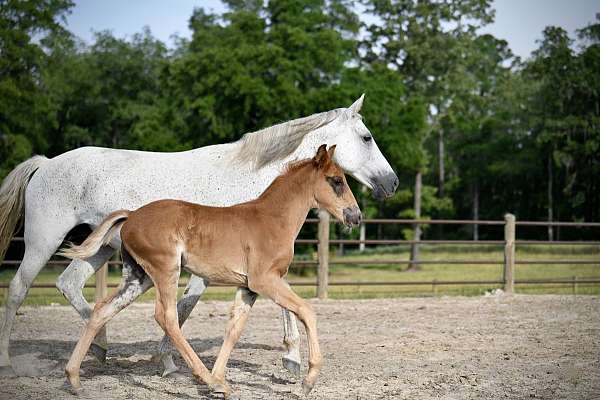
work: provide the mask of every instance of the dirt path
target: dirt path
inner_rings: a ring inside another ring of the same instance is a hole
[[[314,302],[319,318],[319,331],[326,364],[310,399],[495,399],[499,398],[600,399],[600,297],[584,296],[519,296],[464,297]],[[153,305],[135,304],[112,321],[109,327],[111,346],[107,365],[101,365],[89,358],[83,364],[82,382],[86,391],[84,398],[101,399],[212,398],[203,387],[193,382],[188,369],[184,367],[185,378],[160,379],[161,368],[150,361],[161,333],[153,319]],[[62,370],[83,325],[72,308],[62,307],[23,308],[16,324],[11,349],[14,367],[21,373],[30,375],[17,378],[0,378],[0,399],[60,399],[73,397],[61,388],[64,378]],[[252,313],[248,326],[230,361],[228,377],[242,399],[299,399],[300,381],[281,368],[281,339],[280,310],[269,302],[260,299]],[[209,302],[198,306],[183,331],[209,368],[214,362],[225,326],[229,302]]]

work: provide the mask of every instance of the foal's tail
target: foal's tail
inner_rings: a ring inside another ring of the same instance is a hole
[[[119,230],[125,222],[131,212],[127,210],[119,210],[108,215],[101,223],[85,240],[81,245],[71,245],[67,248],[60,249],[57,254],[61,256],[73,259],[86,259],[96,254],[102,246],[108,244]]]
[[[23,162],[14,168],[6,177],[0,187],[0,262],[2,261],[12,238],[15,233],[21,228],[25,205],[25,194],[27,186],[31,177],[39,168],[44,163],[49,160],[45,157],[41,156],[34,156]]]

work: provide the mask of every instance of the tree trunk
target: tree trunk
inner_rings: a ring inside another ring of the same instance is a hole
[[[438,172],[439,176],[438,189],[438,198],[444,198],[445,174],[445,161],[444,142],[444,138],[443,129],[440,128],[438,132],[438,166],[439,170]]]
[[[475,221],[479,220],[479,190],[478,181],[474,181],[473,192],[473,220],[476,220]],[[475,241],[479,240],[478,229],[478,225],[474,223],[473,228],[473,240]]]
[[[548,190],[547,194],[548,208],[548,222],[553,222],[553,170],[552,153],[550,153],[548,157],[547,169],[548,171],[548,182],[547,186]],[[550,224],[548,227],[548,240],[551,241],[553,240],[553,228]]]
[[[414,200],[415,219],[421,219],[421,197],[422,175],[422,171],[418,170],[415,177]],[[420,269],[418,262],[419,260],[419,246],[417,243],[413,243],[411,246],[410,262],[407,271],[415,271]],[[419,241],[421,236],[421,228],[419,224],[414,224],[413,226],[414,232],[414,236],[412,240]]]

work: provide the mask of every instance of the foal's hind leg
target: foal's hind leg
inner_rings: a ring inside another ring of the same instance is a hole
[[[178,322],[180,327],[184,324],[193,309],[199,300],[201,295],[205,291],[208,284],[204,279],[194,275],[192,275],[182,297],[177,303]],[[162,361],[165,369],[162,375],[164,377],[172,374],[178,371],[178,367],[174,363],[172,353],[174,349],[169,336],[165,335],[164,336],[158,348],[158,356]]]
[[[193,375],[199,380],[208,385],[211,390],[228,395],[230,391],[229,387],[217,381],[211,374],[194,351],[183,335],[178,323],[176,302],[177,300],[177,276],[179,272],[171,271],[160,271],[154,270],[153,278],[156,288],[156,302],[155,319],[169,337],[188,365],[192,370]]]
[[[65,369],[67,377],[73,389],[76,393],[82,391],[79,375],[80,366],[90,345],[100,329],[112,318],[120,311],[129,305],[138,297],[152,287],[152,281],[138,265],[134,265],[124,264],[123,282],[118,290],[107,298],[96,304],[95,308],[67,364]]]
[[[83,295],[83,288],[86,282],[111,256],[115,251],[111,246],[103,246],[94,256],[86,260],[74,259],[59,277],[56,284],[58,289],[76,310],[84,321],[88,321],[91,315],[92,310],[89,304]],[[106,326],[104,324],[91,345],[90,350],[99,361],[104,362],[106,358],[107,348]]]

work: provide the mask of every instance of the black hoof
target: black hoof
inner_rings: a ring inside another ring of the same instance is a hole
[[[8,366],[0,366],[0,376],[5,377],[14,377],[17,375],[11,365],[6,365]]]
[[[107,350],[108,349],[103,348],[100,346],[94,343],[92,343],[90,347],[90,351],[97,360],[104,364],[106,362]]]
[[[282,362],[285,369],[295,376],[299,376],[300,374],[301,365],[297,362],[294,360],[288,359],[284,357],[283,359],[282,357]]]

